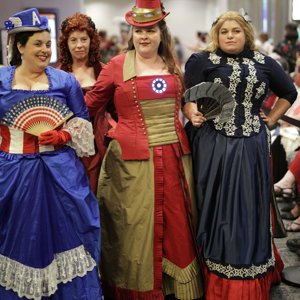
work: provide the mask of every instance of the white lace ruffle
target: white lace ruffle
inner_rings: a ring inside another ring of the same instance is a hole
[[[72,137],[72,138],[68,143],[68,145],[74,149],[79,157],[88,156],[95,154],[94,142],[94,138],[92,124],[88,121],[84,119],[77,117],[75,117],[69,121],[64,125],[64,129],[67,129],[70,133]]]
[[[8,290],[10,289],[17,293],[20,298],[25,297],[28,299],[40,300],[43,296],[48,297],[53,294],[54,294],[57,289],[58,284],[68,282],[79,276],[80,277],[84,276],[96,266],[96,262],[86,250],[85,250],[83,245],[78,247],[61,253],[56,254],[52,263],[43,269],[33,268],[20,263],[0,254],[0,285],[4,287]]]

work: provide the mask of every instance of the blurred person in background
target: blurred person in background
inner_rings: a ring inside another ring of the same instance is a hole
[[[298,39],[298,25],[295,23],[287,23],[285,27],[284,36],[284,40],[278,43],[274,49],[274,51],[287,60],[289,65],[289,73],[293,72],[295,68],[296,60],[296,54],[300,49],[300,45]]]

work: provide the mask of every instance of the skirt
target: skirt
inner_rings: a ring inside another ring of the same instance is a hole
[[[193,165],[196,188],[196,195],[199,213],[199,223],[197,231],[197,241],[200,248],[205,265],[206,283],[206,299],[238,300],[253,299],[268,299],[269,290],[274,278],[278,281],[280,272],[283,266],[272,239],[270,204],[271,186],[269,143],[267,131],[263,130],[255,136],[238,138],[225,136],[216,131],[208,122],[202,128],[195,128],[188,122],[186,129],[192,149]]]
[[[101,274],[104,290],[104,295],[116,300],[141,300],[164,300],[164,295],[175,294],[176,299],[199,299],[203,293],[200,268],[196,253],[196,245],[194,241],[193,231],[195,216],[192,212],[192,203],[194,199],[191,160],[190,155],[180,155],[179,144],[169,144],[150,148],[151,157],[147,160],[124,161],[121,157],[120,145],[116,140],[112,140],[108,149],[101,168],[98,191],[100,203],[103,247],[102,246]]]
[[[10,300],[22,298],[31,299],[73,299],[100,300],[102,294],[97,269],[100,253],[100,219],[97,201],[91,190],[82,164],[72,149],[67,146],[60,150],[35,154],[11,154],[0,151],[0,299]]]

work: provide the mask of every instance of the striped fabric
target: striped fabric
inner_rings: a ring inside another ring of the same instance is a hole
[[[23,131],[12,128],[1,124],[0,127],[0,150],[8,153],[21,154],[31,154],[43,152],[56,150],[56,147],[49,145],[50,146],[38,145],[38,139],[36,136],[26,133]]]

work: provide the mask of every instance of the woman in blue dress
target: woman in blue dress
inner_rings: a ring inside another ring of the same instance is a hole
[[[92,127],[88,120],[88,114],[80,86],[73,76],[63,71],[48,66],[51,55],[51,42],[47,18],[40,16],[38,11],[33,8],[15,14],[5,22],[10,40],[8,58],[11,66],[0,68],[0,299],[10,300],[23,299],[40,299],[67,300],[71,299],[100,300],[102,295],[97,268],[100,250],[100,224],[99,211],[96,199],[90,188],[83,166],[78,157],[93,154],[93,140]],[[51,126],[46,132],[42,125]],[[64,123],[64,118],[71,115],[70,119]]]
[[[206,50],[191,56],[186,65],[185,82],[188,89],[203,82],[213,83],[230,92],[234,101],[234,106],[227,122],[222,122],[219,116],[210,121],[198,110],[196,103],[188,102],[183,109],[191,122],[186,127],[192,150],[193,162],[199,217],[197,239],[205,265],[206,300],[268,300],[271,283],[279,282],[282,263],[272,240],[270,205],[270,193],[272,186],[272,179],[270,173],[270,162],[268,131],[266,125],[271,128],[296,99],[297,93],[292,82],[277,62],[255,50],[254,41],[254,33],[249,16],[241,12],[227,12],[219,17],[214,23],[211,29],[211,41]],[[269,88],[280,98],[268,116],[261,115],[260,108]]]

